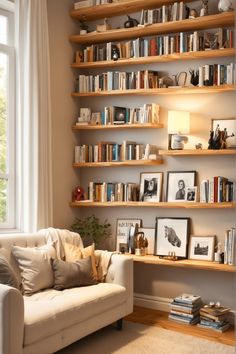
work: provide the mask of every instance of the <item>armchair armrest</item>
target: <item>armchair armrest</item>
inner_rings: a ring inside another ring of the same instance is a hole
[[[118,284],[126,288],[127,292],[127,314],[133,312],[133,260],[131,257],[123,255],[117,254],[113,254],[111,258],[111,260],[106,277],[105,282]]]
[[[23,343],[24,321],[24,306],[23,297],[21,293],[16,289],[12,287],[6,285],[0,284],[0,354],[23,354]]]

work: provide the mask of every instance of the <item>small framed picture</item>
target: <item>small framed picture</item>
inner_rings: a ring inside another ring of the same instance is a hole
[[[93,112],[91,115],[91,125],[101,125],[101,113],[99,112]]]
[[[154,254],[155,235],[155,228],[139,228],[138,232],[143,232],[144,234],[144,236],[147,240],[148,241],[147,254],[152,255]]]
[[[151,172],[147,173],[141,173],[140,176],[140,194],[139,199],[140,201],[149,202],[160,202],[162,187],[162,181],[163,173],[161,172]]]
[[[211,133],[209,143],[209,148],[214,149],[219,149],[230,148],[235,149],[236,147],[236,118],[226,118],[222,119],[212,119],[211,129]]]
[[[186,201],[196,202],[197,200],[197,187],[187,187],[186,190]]]
[[[189,248],[189,259],[212,261],[213,261],[214,254],[215,240],[215,236],[199,236],[191,235],[190,239]]]
[[[160,256],[168,256],[169,254],[173,254],[179,258],[187,258],[187,249],[189,234],[189,230],[190,218],[174,218],[156,218],[155,237],[155,245],[154,250],[155,250],[154,254]]]
[[[186,194],[186,189],[190,187],[194,187],[196,184],[196,171],[178,171],[180,172],[172,171],[168,171],[167,174],[167,185],[166,198],[167,202],[178,202],[185,201],[187,193]]]
[[[226,130],[227,134],[227,136],[236,136],[236,118],[232,118],[216,119],[213,118],[211,123],[212,123],[211,129],[214,131],[216,131],[216,129],[225,130]]]
[[[117,219],[116,234],[116,251],[120,252],[120,247],[125,247],[124,246],[124,244],[126,244],[128,250],[128,242],[129,232],[131,227],[135,227],[136,223],[138,226],[138,228],[141,227],[141,219]]]

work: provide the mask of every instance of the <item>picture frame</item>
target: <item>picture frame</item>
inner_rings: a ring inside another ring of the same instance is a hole
[[[155,228],[139,228],[138,231],[144,233],[144,237],[146,238],[148,242],[148,246],[146,250],[146,254],[150,255],[154,255],[155,236]]]
[[[169,202],[181,202],[186,201],[186,188],[193,187],[196,185],[196,178],[197,172],[195,171],[168,171],[167,174],[167,182],[166,197],[166,201]]]
[[[213,261],[214,257],[215,238],[214,234],[213,236],[201,236],[191,235],[189,245],[189,254],[188,258],[191,259],[198,260]]]
[[[222,144],[224,145],[216,148],[224,148],[228,149],[231,148],[235,149],[236,147],[236,118],[229,118],[217,119],[213,118],[211,121],[211,130],[213,133],[213,137],[214,139],[217,135],[217,130],[224,132],[225,129],[226,131],[225,135],[226,137],[225,141],[224,139],[225,144]]]
[[[163,173],[161,172],[142,172],[140,175],[140,186],[139,201],[148,202],[160,202],[161,197],[162,187]]]
[[[193,187],[187,187],[186,190],[186,201],[191,202],[196,202],[197,200],[197,187],[195,186]]]
[[[220,129],[220,130],[224,130],[226,127],[229,136],[233,135],[236,136],[236,118],[224,118],[220,119],[216,118],[212,118],[211,123],[211,130],[215,131],[218,125]]]
[[[138,224],[138,227],[141,227],[142,220],[140,219],[117,219],[116,226],[116,251],[121,252],[120,248],[125,246],[123,245],[126,244],[127,246],[127,252],[128,250],[128,240],[130,227],[135,227],[135,224]]]
[[[190,222],[190,218],[165,217],[157,217],[155,227],[155,239],[154,254],[158,256],[167,256],[171,254],[181,259],[187,259],[187,251],[189,235]]]

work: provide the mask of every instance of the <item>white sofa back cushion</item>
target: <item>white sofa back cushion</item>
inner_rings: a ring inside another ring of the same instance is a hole
[[[18,263],[19,267],[21,271],[22,285],[22,291],[24,295],[29,295],[38,291],[41,290],[52,287],[54,283],[54,279],[53,272],[51,265],[51,259],[56,259],[56,252],[53,243],[49,244],[46,244],[39,247],[26,247],[12,246],[12,252]]]

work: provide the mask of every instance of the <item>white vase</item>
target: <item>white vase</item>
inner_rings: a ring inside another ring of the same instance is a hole
[[[226,12],[232,10],[232,1],[230,0],[220,0],[218,4],[218,10],[221,12]]]

